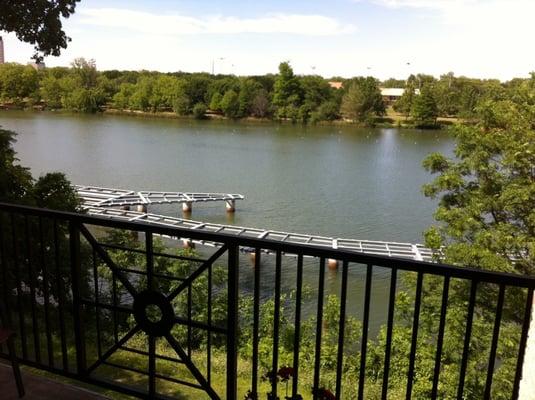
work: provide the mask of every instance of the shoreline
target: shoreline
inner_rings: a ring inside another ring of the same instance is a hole
[[[294,122],[290,120],[251,117],[237,118],[235,119],[226,117],[222,115],[213,113],[207,113],[203,119],[197,119],[191,115],[181,116],[172,111],[159,111],[123,110],[111,108],[107,108],[94,114],[129,116],[129,117],[167,119],[206,121],[222,121],[241,122],[263,124],[287,124],[311,126],[352,126],[360,128],[389,128],[430,130],[431,131],[442,130],[459,121],[459,119],[450,117],[446,118],[440,116],[437,120],[437,125],[433,127],[416,127],[406,120],[404,116],[390,112],[386,116],[375,117],[376,123],[372,126],[357,123],[352,121],[341,119],[329,121],[321,121],[310,123]],[[20,111],[39,112],[63,114],[81,114],[74,111],[70,111],[61,109],[48,109],[45,107],[36,106],[29,108],[0,105],[0,111]]]

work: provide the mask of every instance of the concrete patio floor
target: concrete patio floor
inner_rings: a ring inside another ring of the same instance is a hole
[[[28,370],[21,369],[24,386],[26,394],[23,399],[42,400],[107,400],[108,398],[88,390],[57,381],[52,380],[48,378],[31,374]],[[0,361],[0,398],[3,400],[14,400],[19,399],[11,367],[11,366]]]

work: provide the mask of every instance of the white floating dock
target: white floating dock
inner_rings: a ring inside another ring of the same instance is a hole
[[[234,211],[235,201],[244,199],[244,196],[240,194],[222,193],[204,193],[182,192],[142,191],[134,191],[119,189],[90,186],[75,185],[74,187],[82,200],[85,208],[90,207],[119,207],[142,206],[146,207],[152,204],[183,204],[183,211],[191,211],[192,204],[205,202],[224,201],[226,204],[227,211]]]
[[[165,227],[177,227],[190,230],[229,234],[241,237],[267,239],[288,243],[310,245],[376,255],[406,258],[421,261],[432,261],[433,251],[420,244],[375,241],[327,237],[252,228],[229,225],[214,224],[173,217],[141,212],[102,207],[96,207],[86,204],[86,211],[91,215],[106,217],[112,219],[126,221],[139,221]],[[206,246],[219,247],[220,243],[201,240],[191,240],[187,238],[175,238]]]

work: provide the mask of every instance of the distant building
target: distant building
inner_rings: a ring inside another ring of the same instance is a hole
[[[337,89],[341,89],[343,86],[343,82],[335,81],[332,81],[328,82],[331,87]]]
[[[37,71],[45,69],[46,67],[45,63],[41,62],[28,62],[27,66],[28,65],[32,66]]]
[[[0,35],[0,64],[3,64],[5,62],[4,55],[4,46],[2,37]]]
[[[385,103],[385,104],[390,105],[397,101],[403,94],[405,89],[403,88],[380,88],[381,94]],[[419,89],[415,89],[415,94],[419,95]]]

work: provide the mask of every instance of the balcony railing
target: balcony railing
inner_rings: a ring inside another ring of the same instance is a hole
[[[17,331],[17,357],[23,364],[140,398],[289,398],[400,398],[441,398],[448,389],[458,398],[472,398],[476,392],[489,399],[495,389],[515,400],[518,396],[533,300],[534,278],[530,277],[398,259],[316,247],[164,227],[0,203],[0,300],[5,306],[4,322]],[[217,242],[221,247],[180,252],[168,237]],[[489,340],[482,344],[476,334],[490,320]],[[505,370],[501,354],[514,351],[514,366]],[[432,348],[433,364],[421,365],[425,351]],[[510,375],[500,379],[508,384],[497,389],[493,385],[497,373]],[[338,272],[325,268],[328,259],[339,260]],[[472,361],[484,351],[485,366]],[[458,345],[444,344],[456,336]],[[451,359],[458,360],[453,373]]]

